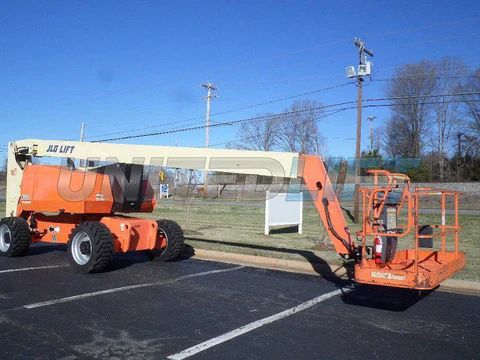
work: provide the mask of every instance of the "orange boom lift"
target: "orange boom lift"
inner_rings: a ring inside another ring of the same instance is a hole
[[[373,185],[360,189],[363,206],[362,228],[353,239],[334,191],[324,163],[318,156],[291,153],[151,146],[39,140],[30,139],[9,143],[7,174],[7,217],[0,220],[0,254],[7,256],[24,256],[31,242],[65,243],[72,266],[85,273],[102,271],[111,264],[113,254],[134,251],[147,251],[151,256],[166,260],[180,256],[184,245],[184,238],[181,226],[170,220],[152,220],[128,216],[127,213],[152,212],[156,205],[153,188],[146,175],[144,165],[150,165],[302,179],[305,191],[310,195],[337,253],[354,264],[354,280],[360,283],[416,289],[433,289],[442,281],[451,276],[465,265],[465,256],[459,250],[458,192],[418,187],[412,192],[408,176],[381,170],[371,171]],[[434,197],[439,198],[441,219],[439,224],[421,224],[419,220],[422,200]],[[66,159],[67,165],[34,165],[35,157],[53,157]],[[447,214],[453,218],[453,223],[447,224]],[[76,168],[74,159],[85,166]],[[447,209],[447,204],[453,203],[453,209]]]

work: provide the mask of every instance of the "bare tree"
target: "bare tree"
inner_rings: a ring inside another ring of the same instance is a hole
[[[254,121],[247,122],[238,130],[237,137],[238,140],[234,143],[234,147],[242,149],[264,151],[271,151],[276,148],[278,141],[278,134],[279,120],[274,114],[266,114],[261,117],[268,117],[265,119],[261,119]]]
[[[461,77],[467,73],[467,69],[461,60],[449,58],[443,58],[438,64],[436,68],[438,74],[436,78],[434,90],[435,94],[446,94],[445,96],[437,97],[433,105],[434,121],[436,128],[435,135],[433,141],[438,158],[439,176],[440,181],[444,180],[445,161],[450,143],[452,131],[457,129],[461,126],[462,118],[459,109],[460,105],[453,96],[447,96],[457,92],[461,87]]]
[[[324,140],[318,129],[317,122],[322,113],[318,108],[322,105],[316,101],[297,101],[283,113],[277,114],[267,114],[262,116],[263,118],[256,121],[252,121],[245,124],[238,130],[237,139],[234,143],[229,144],[231,147],[245,149],[264,151],[280,150],[296,152],[311,153],[325,153],[325,145]]]
[[[405,64],[398,68],[392,80],[387,87],[387,95],[393,98],[392,116],[388,122],[387,129],[392,131],[387,132],[386,144],[395,144],[394,155],[398,156],[413,157],[419,157],[425,144],[425,132],[432,109],[432,107],[425,98],[425,95],[430,95],[435,88],[436,80],[436,68],[434,63],[427,61],[423,61],[415,64]]]
[[[404,119],[394,113],[391,118],[387,122],[385,128],[386,136],[382,143],[385,151],[388,155],[394,158],[403,157],[409,156],[409,149],[411,136],[409,136],[410,130],[407,123]]]
[[[2,160],[1,164],[0,173],[0,181],[4,181],[6,180],[7,166],[7,157],[6,157]]]
[[[480,150],[480,95],[467,96],[463,98],[465,106],[466,112],[469,122],[467,125],[465,133],[469,148],[468,151],[477,155]],[[463,87],[465,91],[474,92],[480,92],[480,67],[473,74],[471,78],[465,83]]]
[[[201,172],[197,170],[189,169],[178,169],[177,175],[177,187],[174,194],[175,199],[177,199],[177,195],[179,200],[183,201],[184,205],[185,215],[185,223],[182,224],[182,226],[186,231],[191,230],[191,217],[192,213],[191,209],[194,201],[194,198],[198,196],[198,186],[201,174]]]
[[[317,125],[318,120],[322,114],[322,111],[315,109],[321,106],[320,102],[307,100],[294,102],[290,108],[286,110],[284,114],[279,116],[278,120],[281,125],[278,135],[278,139],[279,145],[282,150],[302,153],[322,153],[324,150],[324,142]]]

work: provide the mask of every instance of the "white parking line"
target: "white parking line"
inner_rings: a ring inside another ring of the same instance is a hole
[[[5,273],[18,272],[35,270],[48,269],[66,267],[70,265],[52,265],[50,266],[42,266],[36,267],[20,268],[12,269],[0,270],[0,274]]]
[[[317,304],[340,294],[350,291],[352,289],[339,289],[319,296],[301,304],[276,314],[253,322],[221,335],[189,348],[178,353],[166,357],[171,360],[181,360],[192,356],[200,352],[244,334],[260,327],[292,315],[307,309]]]
[[[231,268],[201,272],[186,275],[178,277],[173,279],[132,285],[121,287],[114,288],[98,291],[86,293],[68,297],[61,298],[40,302],[24,305],[22,308],[31,309],[48,306],[61,303],[69,302],[91,297],[108,294],[135,289],[169,284],[188,279],[203,276],[233,271],[238,270],[243,268],[245,266],[237,266]]]

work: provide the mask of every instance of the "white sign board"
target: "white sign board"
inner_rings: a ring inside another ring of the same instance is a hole
[[[265,224],[265,235],[270,234],[270,227],[275,226],[298,225],[298,234],[302,234],[303,212],[303,193],[271,193],[266,190]]]
[[[169,184],[159,184],[159,198],[168,198],[169,196]]]

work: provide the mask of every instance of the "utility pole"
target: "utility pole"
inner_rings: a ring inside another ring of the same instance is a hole
[[[205,137],[205,147],[208,148],[209,146],[209,141],[210,133],[209,135],[210,125],[210,119],[211,101],[215,96],[215,94],[213,93],[216,89],[215,85],[209,82],[201,85],[207,90],[206,102],[207,101],[206,110],[206,114]],[[204,176],[204,196],[206,197],[207,195],[208,177],[208,170],[206,170]]]
[[[373,152],[374,148],[374,142],[373,125],[373,120],[377,117],[372,115],[367,117],[370,122],[370,151]]]
[[[80,141],[83,142],[84,140],[85,124],[86,123],[81,123],[80,136]]]
[[[370,75],[370,63],[367,62],[365,53],[373,58],[373,52],[365,47],[365,42],[359,38],[354,38],[354,45],[358,48],[359,58],[359,63],[357,75],[357,118],[356,141],[356,146],[355,177],[354,209],[354,222],[358,223],[359,219],[359,194],[358,190],[360,183],[360,171],[361,149],[361,135],[362,113],[363,78]]]
[[[206,122],[205,131],[206,129],[205,136],[205,147],[208,148],[209,144],[209,137],[210,123],[210,119],[211,101],[215,96],[213,93],[216,89],[215,85],[209,82],[210,83],[205,83],[201,85],[207,90],[207,94],[206,98],[207,102],[206,109]]]

